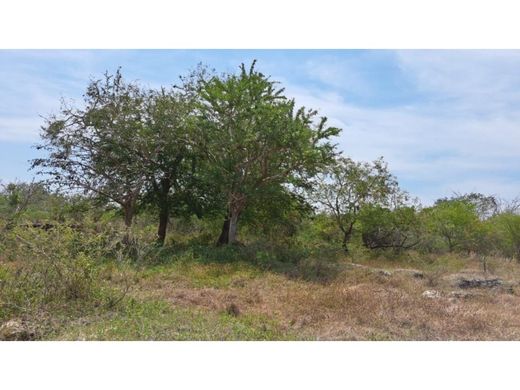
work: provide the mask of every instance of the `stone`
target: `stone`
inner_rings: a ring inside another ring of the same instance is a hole
[[[449,295],[450,298],[464,299],[469,298],[473,296],[473,294],[467,292],[461,291],[452,291]]]
[[[458,281],[458,287],[463,289],[470,288],[490,288],[497,287],[502,285],[502,280],[498,279],[467,279],[463,278]]]
[[[441,297],[441,295],[439,291],[433,290],[427,290],[422,293],[422,295],[423,297],[432,299],[436,299]]]
[[[30,340],[34,338],[34,333],[25,326],[21,321],[17,320],[9,320],[0,326],[0,340],[6,341],[25,340]]]

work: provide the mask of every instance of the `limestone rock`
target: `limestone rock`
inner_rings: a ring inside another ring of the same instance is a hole
[[[427,290],[422,293],[422,295],[423,297],[432,299],[436,299],[441,297],[441,295],[439,291],[435,290]]]
[[[17,320],[9,320],[0,326],[0,340],[6,341],[25,340],[29,340],[34,339],[34,333],[25,325],[21,321]]]
[[[472,297],[473,295],[474,294],[463,291],[452,291],[449,295],[450,298],[464,299]]]

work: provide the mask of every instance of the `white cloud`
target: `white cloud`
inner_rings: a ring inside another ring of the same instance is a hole
[[[366,108],[347,103],[340,95],[332,92],[316,91],[288,85],[287,91],[301,104],[319,109],[321,113],[329,117],[331,124],[344,128],[338,144],[345,154],[361,160],[372,160],[382,155],[389,163],[391,169],[402,182],[411,186],[410,190],[428,203],[439,197],[450,195],[453,191],[466,192],[475,191],[511,197],[520,194],[520,179],[517,171],[520,164],[520,111],[504,113],[497,110],[494,115],[479,117],[477,111],[473,117],[466,115],[454,115],[461,106],[453,107],[439,105],[435,107],[418,105],[405,107],[381,108]]]
[[[312,80],[317,80],[330,87],[336,90],[340,90],[348,92],[355,91],[364,95],[367,95],[372,92],[371,85],[362,75],[359,68],[358,61],[350,61],[343,59],[339,59],[331,55],[330,55],[306,61],[303,65],[305,69],[307,77]]]
[[[418,88],[435,96],[434,105],[451,105],[451,114],[467,114],[472,115],[495,114],[497,110],[515,109],[520,101],[520,51],[515,50],[501,51],[496,50],[474,51],[465,50],[449,51],[417,50],[407,50],[397,52],[398,63],[404,73],[409,75],[415,82]]]
[[[37,141],[40,127],[43,122],[38,117],[14,118],[8,118],[0,117],[0,142],[33,142]]]

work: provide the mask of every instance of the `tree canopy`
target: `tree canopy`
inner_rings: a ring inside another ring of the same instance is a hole
[[[328,140],[339,133],[340,129],[326,126],[326,118],[317,118],[317,111],[310,109],[296,108],[295,101],[283,95],[284,90],[277,88],[277,83],[256,70],[254,61],[248,70],[243,63],[238,74],[211,77],[200,84],[200,98],[198,107],[200,123],[196,139],[205,159],[205,170],[221,196],[221,204],[224,221],[222,232],[218,240],[220,244],[232,243],[236,241],[238,219],[249,203],[260,196],[267,187],[280,187],[286,185],[298,186],[330,161],[334,154],[334,145]]]
[[[49,117],[41,130],[42,143],[37,147],[49,153],[47,157],[33,160],[32,166],[39,169],[38,173],[45,174],[49,183],[68,188],[81,190],[86,194],[91,194],[119,204],[124,210],[126,226],[131,226],[137,201],[146,181],[146,171],[143,165],[143,160],[136,158],[135,151],[141,149],[141,136],[144,130],[143,115],[146,96],[137,84],[125,82],[119,70],[113,75],[105,74],[104,79],[94,80],[90,83],[84,96],[84,107],[69,106],[64,100],[59,115]]]

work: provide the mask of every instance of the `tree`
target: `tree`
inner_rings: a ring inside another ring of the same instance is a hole
[[[391,248],[397,251],[414,247],[420,242],[421,234],[420,224],[414,207],[408,206],[403,206],[393,209],[376,205],[364,206],[360,214],[361,230],[361,234],[364,245],[368,248],[373,249],[382,249]]]
[[[164,244],[169,217],[173,209],[178,212],[186,204],[193,204],[197,199],[193,195],[194,172],[197,164],[195,152],[189,141],[190,134],[193,123],[193,106],[191,97],[176,90],[167,91],[163,88],[159,91],[150,91],[147,96],[143,121],[143,141],[135,145],[140,147],[134,152],[142,161],[146,178],[147,201],[151,203],[158,211],[159,219],[157,238],[159,244]]]
[[[120,70],[114,75],[105,74],[104,79],[91,81],[84,96],[84,108],[71,107],[63,101],[59,116],[50,116],[42,128],[41,135],[44,142],[37,147],[49,153],[47,157],[32,160],[32,167],[39,169],[38,173],[46,175],[49,183],[62,187],[63,186],[119,204],[123,208],[127,229],[131,226],[135,212],[137,202],[146,181],[146,172],[141,159],[134,153],[141,148],[140,140],[143,129],[143,112],[145,101],[145,94],[137,84],[124,82]]]
[[[369,205],[388,206],[395,197],[393,195],[398,193],[398,184],[395,178],[389,171],[387,166],[382,157],[370,163],[356,162],[349,158],[339,157],[335,163],[318,175],[314,183],[309,191],[309,195],[312,201],[333,215],[339,228],[343,234],[342,246],[348,253],[348,244],[351,238],[355,224],[363,207]]]
[[[475,205],[467,201],[459,200],[440,200],[432,207],[424,210],[426,221],[431,231],[443,239],[447,245],[450,252],[457,249],[470,250],[472,246],[479,220]]]
[[[22,216],[29,210],[34,214],[34,210],[30,210],[32,205],[32,209],[49,209],[51,205],[49,201],[53,196],[42,183],[34,182],[28,183],[18,182],[20,183],[12,182],[4,185],[0,182],[0,215],[1,219],[5,219],[5,223],[1,230],[10,230]]]
[[[459,201],[465,202],[473,205],[477,214],[481,220],[484,220],[494,216],[499,212],[500,205],[499,202],[495,196],[487,196],[480,193],[473,192],[465,194],[456,193],[450,198],[442,198],[437,200],[436,204],[443,203],[441,202]]]
[[[502,254],[508,257],[513,258],[520,262],[520,215],[510,212],[505,212],[500,214],[499,214],[492,219],[494,229],[497,233],[497,244],[501,250]]]
[[[196,139],[196,144],[204,155],[206,174],[213,184],[215,192],[220,198],[221,208],[224,214],[224,221],[218,244],[230,244],[236,242],[238,221],[240,216],[250,203],[269,187],[275,188],[286,185],[298,186],[305,182],[306,178],[315,174],[319,168],[328,163],[334,154],[334,145],[329,142],[329,138],[338,134],[340,129],[326,126],[326,118],[321,118],[316,123],[317,110],[296,109],[294,100],[289,99],[283,95],[283,89],[276,89],[276,83],[255,69],[255,61],[247,71],[242,63],[239,75],[214,76],[200,82],[200,100],[197,108],[200,120]]]

